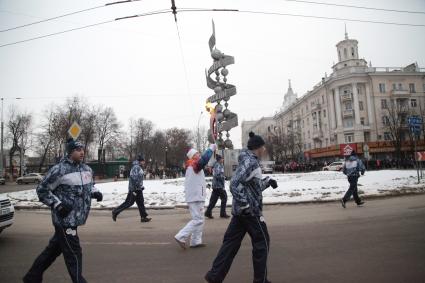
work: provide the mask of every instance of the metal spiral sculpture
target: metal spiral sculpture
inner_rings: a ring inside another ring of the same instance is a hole
[[[238,119],[237,114],[232,112],[228,109],[230,97],[236,94],[236,86],[227,83],[227,77],[230,71],[225,67],[234,63],[234,57],[232,56],[226,55],[216,48],[215,28],[214,21],[212,22],[213,32],[209,40],[209,45],[211,56],[213,59],[213,64],[206,72],[207,85],[210,89],[214,90],[215,94],[207,98],[207,111],[209,111],[211,115],[210,120],[210,128],[208,133],[209,141],[217,143],[218,149],[233,149],[233,143],[229,138],[230,136],[229,131],[238,125]],[[223,132],[226,132],[226,140],[223,139]],[[215,80],[211,78],[212,73],[216,75]],[[221,104],[224,100],[224,106]],[[212,104],[214,103],[218,103],[214,106]]]

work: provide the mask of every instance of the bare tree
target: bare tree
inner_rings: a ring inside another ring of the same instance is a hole
[[[106,146],[112,144],[117,138],[120,133],[119,129],[120,125],[115,114],[115,113],[111,107],[106,107],[101,109],[97,118],[95,126],[95,130],[98,149],[98,160],[100,164],[101,157],[104,153]]]
[[[15,106],[11,105],[10,112],[9,120],[7,125],[11,142],[11,147],[9,152],[9,156],[10,172],[13,177],[13,158],[16,152],[21,153],[20,164],[21,162],[21,172],[22,170],[22,157],[25,153],[26,148],[28,143],[30,139],[30,128],[32,120],[31,114],[24,113],[20,113]]]
[[[57,119],[56,113],[51,109],[46,112],[43,123],[42,121],[41,127],[40,125],[41,131],[36,134],[36,142],[35,151],[39,154],[40,158],[38,171],[41,172],[43,167],[45,164],[48,157],[49,152],[51,152],[53,148],[55,136],[55,119]]]
[[[208,145],[208,132],[205,126],[201,126],[198,128],[196,128],[191,131],[191,140],[196,149],[200,152],[201,152],[205,151]]]
[[[167,153],[167,162],[168,166],[173,167],[180,167],[184,161],[186,157],[186,151],[191,147],[190,131],[184,129],[174,128],[166,130],[166,140],[168,152]]]
[[[384,117],[385,123],[385,127],[389,132],[393,146],[394,146],[397,160],[400,160],[401,156],[401,149],[403,140],[408,129],[407,122],[407,118],[409,111],[409,107],[406,99],[397,99],[395,100],[391,100],[390,104],[386,110],[386,114],[388,114]]]

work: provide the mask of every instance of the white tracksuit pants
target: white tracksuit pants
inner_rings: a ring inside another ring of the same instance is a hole
[[[194,246],[202,243],[202,236],[204,224],[204,208],[205,202],[190,202],[188,204],[189,210],[191,214],[192,219],[175,235],[175,238],[180,241],[185,242],[190,236],[190,246]]]

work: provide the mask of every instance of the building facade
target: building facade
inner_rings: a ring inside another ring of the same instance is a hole
[[[425,116],[425,69],[418,67],[416,63],[401,68],[385,67],[373,67],[364,60],[359,58],[358,40],[350,39],[346,33],[344,39],[336,45],[337,49],[338,62],[332,67],[333,71],[329,76],[325,75],[320,82],[304,95],[279,112],[274,116],[275,126],[273,135],[297,136],[304,156],[308,158],[325,158],[332,159],[341,156],[341,149],[347,145],[361,153],[365,144],[369,146],[371,155],[387,154],[394,151],[394,129],[391,129],[391,123],[400,123],[405,131],[401,135],[403,149],[410,148],[409,140],[411,140],[406,122],[409,115]],[[423,148],[423,144],[418,145]]]

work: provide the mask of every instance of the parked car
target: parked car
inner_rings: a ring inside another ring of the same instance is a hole
[[[342,162],[334,162],[329,165],[325,166],[324,166],[322,170],[325,171],[341,171],[343,167],[344,163]]]
[[[273,172],[273,168],[272,166],[264,165],[265,166],[261,166],[262,172],[264,174],[272,174]]]
[[[8,198],[0,195],[0,233],[6,228],[10,226],[14,223],[14,206],[13,206]]]
[[[5,178],[4,177],[0,177],[0,185],[5,185]]]
[[[16,182],[19,184],[37,183],[41,182],[41,181],[43,178],[42,174],[36,173],[30,173],[18,178],[17,178]]]

